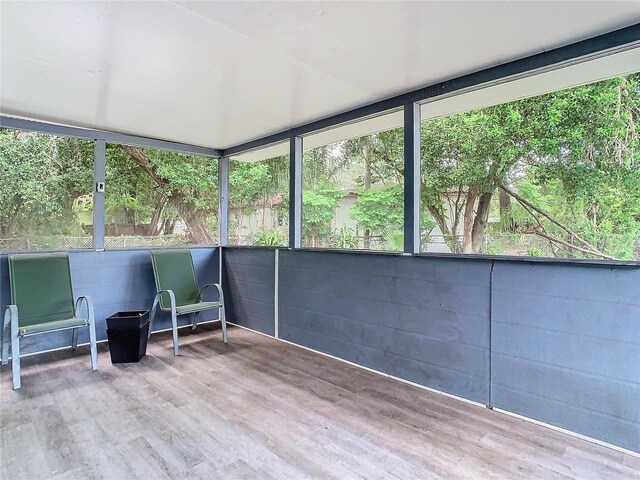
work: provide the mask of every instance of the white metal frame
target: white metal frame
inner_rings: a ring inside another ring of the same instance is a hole
[[[4,319],[0,333],[0,342],[2,345],[2,366],[8,363],[9,346],[11,350],[12,366],[12,381],[14,390],[21,388],[20,365],[20,339],[24,337],[45,334],[52,332],[73,329],[71,349],[75,351],[77,347],[78,335],[78,329],[83,325],[70,327],[58,328],[30,334],[19,328],[19,318],[18,307],[15,305],[8,305],[5,310]],[[85,326],[89,327],[91,362],[92,370],[98,370],[97,355],[97,347],[94,308],[92,300],[90,296],[81,296],[75,301],[74,312],[74,317],[85,320]],[[79,308],[83,302],[87,308],[87,318],[78,317]],[[10,330],[10,336],[5,338],[7,328]]]

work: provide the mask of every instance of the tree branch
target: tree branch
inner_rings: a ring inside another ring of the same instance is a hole
[[[527,206],[549,220],[553,223],[561,228],[571,235],[574,238],[582,243],[588,250],[578,248],[574,245],[564,243],[571,248],[575,248],[581,251],[605,258],[613,259],[615,258],[611,257],[600,251],[590,243],[583,239],[574,231],[559,221],[543,210],[535,206],[502,184],[497,184],[501,189],[511,196],[522,205]]]
[[[537,228],[533,228],[525,231],[522,233],[528,233],[540,236],[548,240],[565,246],[569,248],[577,250],[587,254],[601,257],[605,259],[612,260],[616,260],[615,258],[605,254],[592,251],[569,243],[562,240],[541,232]]]
[[[540,220],[530,209],[530,208],[523,204],[521,204],[524,209],[533,217],[541,230],[546,234],[546,230],[540,221]],[[549,244],[554,255],[555,255],[555,245],[553,241],[549,240]],[[572,256],[570,252],[561,248],[564,252]]]
[[[157,173],[155,169],[151,164],[149,157],[144,152],[141,148],[125,145],[121,145],[121,147],[126,154],[146,173],[161,187],[167,186],[169,182]]]

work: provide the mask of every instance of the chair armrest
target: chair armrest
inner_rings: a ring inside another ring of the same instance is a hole
[[[79,309],[82,303],[86,304],[88,317],[87,318],[90,322],[94,322],[94,307],[93,302],[91,297],[87,295],[88,296],[81,296],[77,298],[74,309],[74,314],[77,318],[78,316]]]
[[[4,321],[2,325],[2,330],[3,332],[5,328],[9,326],[9,322],[10,322],[12,318],[18,318],[18,310],[16,305],[7,305],[5,309],[4,317]]]
[[[206,289],[213,286],[214,288],[215,286],[218,291],[219,297],[219,302],[223,304],[223,295],[222,290],[220,284],[214,283],[210,283],[212,284],[207,284],[202,287],[199,293],[200,299],[200,301],[203,301],[203,295]]]
[[[166,290],[161,290],[157,291],[156,295],[155,295],[153,304],[152,311],[155,311],[157,305],[160,305],[160,309],[164,311],[170,311],[176,308],[176,301],[174,292],[168,289]],[[160,302],[161,295],[165,293],[168,294],[170,298],[170,307],[168,310],[163,308]]]
[[[160,298],[163,293],[167,293],[170,298],[170,310],[173,316],[176,308],[175,293],[171,290],[159,290],[156,294],[153,302],[149,321],[150,323],[148,331],[148,339],[152,333],[152,329],[155,318],[158,305],[160,305],[161,310],[165,311],[160,303]]]

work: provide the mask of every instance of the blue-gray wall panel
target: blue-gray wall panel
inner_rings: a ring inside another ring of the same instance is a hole
[[[75,297],[82,295],[90,295],[94,301],[97,333],[98,340],[106,339],[105,318],[118,311],[150,309],[155,292],[155,285],[149,252],[145,250],[114,250],[101,252],[70,252],[70,265]],[[218,282],[218,252],[216,248],[195,248],[191,250],[198,280],[201,285]],[[21,342],[21,353],[31,353],[70,345],[71,331],[64,331],[24,338]],[[10,299],[7,254],[0,256],[0,306],[3,312]],[[153,330],[170,328],[171,324],[169,315],[161,311]],[[202,321],[217,319],[217,309],[201,314]],[[79,339],[81,343],[88,342],[88,329],[81,329]],[[178,317],[179,324],[184,325],[189,323],[190,317]]]
[[[389,255],[370,255],[351,253],[284,251],[280,251],[279,295],[279,332],[281,338],[411,381],[480,402],[487,403],[489,399],[489,295],[490,263],[485,261],[443,259]]]
[[[636,451],[640,451],[640,269],[496,262],[493,275],[492,304],[492,400],[494,406]]]
[[[275,335],[274,303],[275,293],[275,249],[223,247],[223,286],[225,293],[227,319],[231,322],[270,335]]]

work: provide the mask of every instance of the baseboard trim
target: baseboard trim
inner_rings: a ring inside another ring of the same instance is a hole
[[[574,437],[626,454],[640,459],[640,452],[637,452],[612,444],[569,430],[528,417],[506,410],[494,407],[493,410],[499,413],[514,417],[532,424],[539,425],[559,432]]]

